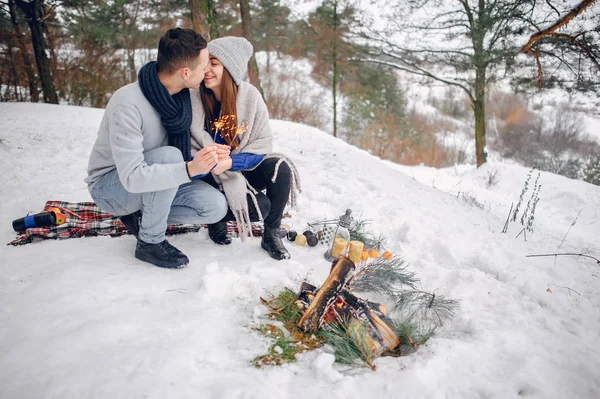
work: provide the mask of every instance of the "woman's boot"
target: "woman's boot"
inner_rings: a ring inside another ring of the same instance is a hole
[[[229,245],[232,241],[228,234],[227,229],[227,222],[218,222],[213,224],[208,224],[208,230],[209,236],[214,243],[221,245]]]
[[[279,235],[280,228],[265,227],[261,243],[261,247],[267,251],[271,257],[277,260],[290,259],[291,255],[284,246],[282,241]]]

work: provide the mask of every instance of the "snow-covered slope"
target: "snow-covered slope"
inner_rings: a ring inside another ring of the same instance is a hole
[[[298,164],[304,192],[296,209],[291,209],[293,227],[302,231],[307,221],[340,215],[348,207],[372,222],[369,228],[388,237],[387,248],[403,256],[420,278],[423,289],[462,300],[457,317],[415,354],[402,358],[380,358],[377,371],[363,370],[347,372],[332,364],[333,358],[324,349],[300,356],[296,364],[255,370],[249,362],[268,348],[268,340],[252,331],[262,313],[259,297],[287,286],[296,288],[305,277],[321,283],[329,271],[321,249],[288,245],[293,259],[284,263],[272,260],[260,249],[259,240],[235,241],[227,249],[211,244],[205,232],[174,237],[169,240],[191,257],[191,264],[183,270],[164,270],[134,259],[134,237],[88,238],[40,242],[20,247],[2,246],[0,252],[0,398],[46,397],[75,398],[206,398],[491,397],[590,398],[599,396],[600,266],[589,258],[525,258],[526,254],[555,252],[580,209],[581,215],[564,240],[561,251],[585,251],[600,258],[600,187],[545,173],[540,178],[542,186],[533,234],[515,239],[518,227],[513,224],[508,234],[500,234],[511,202],[518,200],[528,169],[509,165],[487,165],[499,169],[497,184],[485,190],[486,169],[462,172],[441,171],[430,188],[432,172],[424,168],[407,169],[379,159],[313,128],[288,122],[272,121],[276,151],[288,153]],[[8,243],[14,236],[10,221],[31,212],[39,212],[47,199],[90,201],[84,182],[87,160],[103,110],[76,107],[1,103],[0,108],[0,188],[0,239]],[[456,183],[484,204],[484,210],[470,205],[456,196]]]

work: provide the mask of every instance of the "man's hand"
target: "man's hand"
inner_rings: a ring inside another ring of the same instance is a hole
[[[231,147],[227,145],[221,144],[215,144],[216,148],[217,146],[217,151],[219,162],[222,160],[229,158],[231,150]]]
[[[192,177],[197,175],[204,174],[208,173],[219,161],[218,151],[216,146],[209,146],[202,149],[196,153],[193,160],[187,163],[189,173]]]
[[[231,157],[227,157],[227,158],[219,160],[217,166],[210,172],[214,175],[218,175],[232,168],[232,161]]]

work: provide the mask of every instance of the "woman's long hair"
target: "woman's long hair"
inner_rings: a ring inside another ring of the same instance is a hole
[[[221,85],[221,116],[228,116],[229,121],[228,126],[234,129],[238,127],[237,112],[236,103],[238,88],[231,76],[224,66],[223,71]],[[200,94],[205,113],[205,128],[208,132],[212,132],[214,122],[219,120],[220,116],[215,114],[215,104],[218,102],[212,90],[205,87],[204,80],[200,86]],[[224,141],[234,149],[239,146],[239,137],[232,138],[226,135]]]

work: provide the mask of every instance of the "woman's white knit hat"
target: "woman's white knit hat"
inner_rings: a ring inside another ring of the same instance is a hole
[[[233,79],[235,83],[239,86],[248,68],[248,62],[253,53],[253,46],[248,40],[242,37],[227,36],[213,40],[208,43],[208,48],[209,54],[219,60],[227,70]]]

